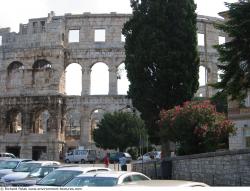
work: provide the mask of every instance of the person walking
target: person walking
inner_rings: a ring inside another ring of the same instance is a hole
[[[109,166],[110,161],[109,160],[110,154],[108,152],[104,158],[104,164],[107,169]]]
[[[121,167],[121,171],[127,171],[127,167],[125,154],[123,153],[122,157],[119,158],[119,163]]]

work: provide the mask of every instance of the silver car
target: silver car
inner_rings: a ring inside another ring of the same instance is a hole
[[[22,163],[28,162],[33,160],[29,159],[21,159],[13,158],[9,158],[7,159],[6,159],[0,162],[0,178],[8,174],[13,173],[13,170],[17,168],[18,168],[18,166]]]
[[[31,171],[32,171],[38,167],[48,165],[60,165],[60,162],[54,161],[31,161],[29,162],[21,163],[17,168],[13,169],[13,172],[2,177],[0,181],[0,185],[3,186],[7,186],[11,185],[11,182],[24,179],[29,175]]]

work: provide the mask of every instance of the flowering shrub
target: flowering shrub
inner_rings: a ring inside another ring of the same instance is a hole
[[[177,106],[172,109],[168,110],[162,110],[160,114],[160,131],[161,138],[164,142],[171,141],[177,143],[177,154],[182,155],[199,153],[215,151],[217,149],[228,148],[228,138],[229,134],[235,134],[235,129],[233,124],[231,121],[227,120],[225,115],[221,113],[216,112],[215,106],[210,103],[210,101],[195,101],[191,102],[186,102],[181,106]]]

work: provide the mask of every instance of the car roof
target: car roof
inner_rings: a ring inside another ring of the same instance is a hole
[[[56,164],[60,165],[62,163],[55,161],[30,161],[26,163],[38,163],[44,165],[52,164],[51,165],[53,164],[56,165]]]
[[[182,180],[146,180],[144,181],[137,181],[121,184],[121,186],[141,186],[150,187],[148,186],[157,187],[191,187],[206,187],[210,186],[206,184],[201,182],[197,182]]]
[[[27,159],[13,158],[6,158],[5,161],[12,161],[25,162],[30,162],[33,160],[31,159]]]
[[[66,167],[61,167],[57,169],[56,170],[56,171],[63,170],[79,171],[86,172],[92,170],[104,170],[111,171],[111,169],[103,167],[86,167],[72,166],[68,166]]]
[[[120,171],[110,171],[108,172],[96,172],[78,175],[77,177],[105,177],[118,178],[124,175],[128,174],[132,175],[136,175],[138,174],[143,175],[147,177],[147,176],[141,173],[137,172]]]

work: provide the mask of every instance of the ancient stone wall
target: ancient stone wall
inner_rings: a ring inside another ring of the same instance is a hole
[[[19,33],[10,32],[9,28],[0,29],[1,42],[0,49],[0,151],[11,151],[22,157],[37,158],[45,153],[49,159],[59,159],[59,153],[78,146],[94,147],[91,131],[95,128],[96,122],[101,119],[104,112],[110,112],[132,106],[131,101],[127,99],[125,95],[117,95],[118,68],[125,58],[124,47],[121,32],[124,23],[129,19],[131,15],[114,13],[106,14],[95,14],[85,13],[77,15],[66,14],[62,16],[56,16],[52,11],[47,17],[32,19],[26,24],[21,24]],[[217,80],[217,52],[211,47],[218,42],[219,31],[213,27],[213,23],[220,22],[221,19],[199,16],[197,22],[198,32],[204,34],[204,46],[198,47],[200,53],[201,63],[207,70],[207,77],[209,83]],[[108,95],[90,95],[91,77],[91,69],[98,61],[107,64],[109,75],[109,88]],[[65,91],[65,83],[66,69],[72,62],[81,65],[82,79],[82,89],[81,96],[66,96]],[[210,96],[215,92],[205,86],[198,91],[197,95]],[[100,32],[105,35],[99,40],[95,34]],[[77,34],[71,40],[71,33]]]

